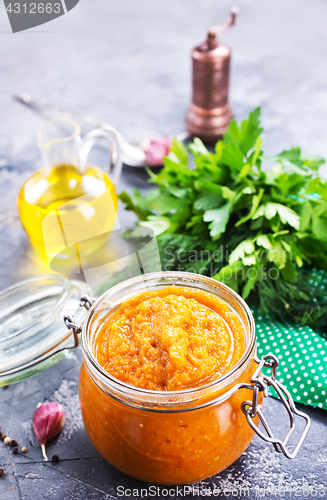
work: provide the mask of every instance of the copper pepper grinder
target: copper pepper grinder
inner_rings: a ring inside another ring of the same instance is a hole
[[[228,101],[229,73],[231,52],[227,46],[219,42],[219,36],[231,26],[235,24],[238,12],[238,8],[233,6],[229,17],[226,22],[210,29],[207,35],[206,41],[193,49],[192,55],[193,65],[193,92],[192,101],[188,109],[186,117],[186,127],[190,135],[198,137],[205,142],[215,142],[220,139],[225,131],[228,124],[233,117],[233,113],[230,105]]]

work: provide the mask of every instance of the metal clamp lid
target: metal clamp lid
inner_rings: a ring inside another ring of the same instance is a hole
[[[251,379],[253,393],[253,397],[252,401],[244,401],[242,404],[242,410],[246,417],[247,421],[250,426],[259,437],[265,441],[272,443],[276,451],[284,454],[287,458],[291,459],[295,458],[310,428],[310,417],[296,408],[292,397],[286,387],[279,382],[276,378],[276,374],[279,361],[275,355],[269,353],[260,359],[254,359],[259,364]],[[276,438],[271,430],[265,417],[264,416],[258,403],[258,396],[259,392],[263,392],[265,396],[268,396],[268,390],[269,386],[273,387],[278,395],[280,400],[283,404],[288,414],[290,422],[290,426],[288,432],[283,440]],[[305,427],[292,453],[287,447],[288,442],[295,429],[295,415],[302,417],[305,421]],[[267,434],[263,433],[252,420],[258,415]],[[270,368],[272,372],[270,377],[261,373],[263,368]],[[252,387],[247,385],[247,388]]]

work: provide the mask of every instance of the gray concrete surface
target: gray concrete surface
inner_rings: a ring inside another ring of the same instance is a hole
[[[224,19],[230,4],[225,0],[169,0],[153,2],[149,0],[91,1],[81,0],[77,7],[57,20],[24,33],[12,34],[2,2],[0,8],[0,289],[27,277],[44,274],[47,270],[38,265],[16,215],[15,201],[20,185],[41,164],[35,134],[37,125],[54,114],[34,112],[13,101],[10,95],[22,92],[77,110],[113,124],[131,141],[137,141],[147,135],[180,133],[184,128],[184,116],[190,97],[190,50],[203,37],[208,27]],[[327,114],[326,20],[327,6],[325,0],[240,0],[241,18],[239,25],[223,36],[233,50],[231,89],[231,99],[237,118],[242,118],[257,105],[262,105],[266,152],[271,154],[297,144],[307,151],[327,156],[326,126]],[[127,477],[106,463],[96,452],[84,431],[79,410],[77,384],[82,352],[78,351],[45,373],[0,391],[0,423],[2,430],[30,449],[26,455],[14,455],[0,442],[0,464],[7,472],[0,482],[0,500],[65,500],[121,498],[118,488],[139,488],[139,498],[145,498],[144,484]],[[312,419],[312,429],[298,457],[293,462],[275,453],[270,446],[255,438],[246,453],[226,471],[200,485],[189,496],[196,496],[206,488],[216,485],[221,491],[218,498],[240,498],[242,487],[248,498],[281,498],[283,494],[274,492],[274,487],[286,487],[285,498],[311,498],[317,492],[316,497],[327,498],[327,463],[326,412],[307,407]],[[32,414],[38,402],[53,399],[63,402],[67,412],[67,424],[61,436],[49,446],[49,456],[57,452],[62,458],[58,465],[42,463],[41,452],[32,431]],[[118,190],[145,186],[145,172],[125,167]],[[276,400],[268,399],[265,410],[275,429],[283,434],[282,408]],[[126,224],[133,221],[133,217],[121,211],[121,220]],[[183,498],[180,491],[168,498]],[[156,498],[164,498],[166,492],[160,491]],[[104,164],[105,159],[100,150],[99,157]]]

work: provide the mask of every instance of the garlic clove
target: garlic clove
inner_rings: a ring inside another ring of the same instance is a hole
[[[163,158],[169,154],[169,150],[172,140],[171,138],[162,136],[158,136],[160,137],[149,138],[148,143],[144,149],[147,159],[148,163],[153,166],[157,165],[161,165],[163,162]]]
[[[61,404],[54,402],[42,404],[35,410],[33,418],[33,427],[36,437],[40,442],[43,456],[45,461],[48,461],[45,449],[45,444],[60,433],[65,423],[66,418],[64,409]]]

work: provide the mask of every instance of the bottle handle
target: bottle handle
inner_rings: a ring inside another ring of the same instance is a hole
[[[102,138],[106,138],[108,142],[109,146],[109,151],[110,155],[108,169],[108,174],[110,179],[114,186],[118,183],[121,174],[122,166],[121,155],[121,151],[120,144],[116,136],[108,131],[99,128],[93,130],[84,136],[82,140],[80,152],[80,167],[82,170],[86,166],[88,159],[89,154],[91,150],[96,143],[98,139]]]

